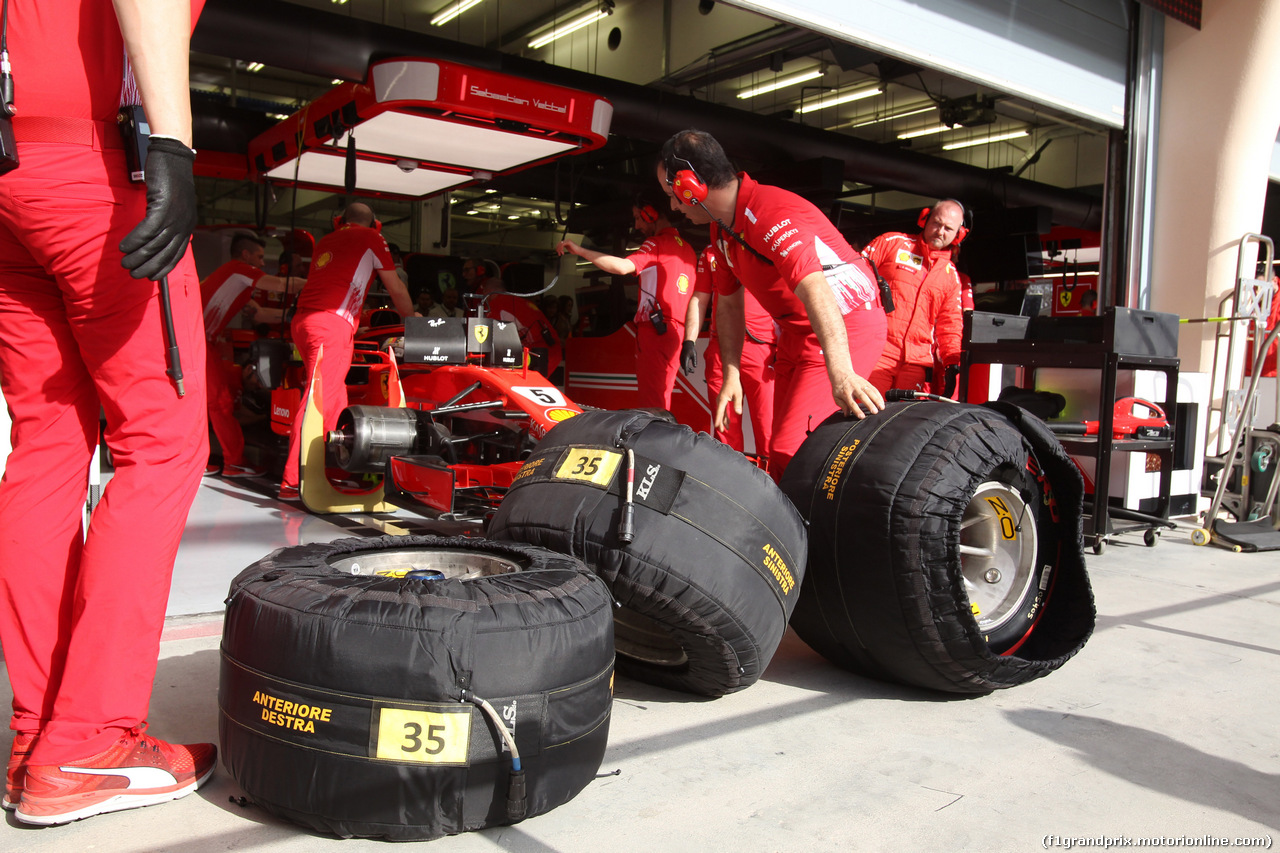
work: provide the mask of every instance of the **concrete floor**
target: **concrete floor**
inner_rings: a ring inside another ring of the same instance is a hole
[[[835,668],[789,633],[761,681],[740,693],[708,701],[618,678],[604,775],[560,808],[518,824],[429,842],[435,851],[725,851],[929,850],[1017,851],[1064,848],[1075,839],[1191,838],[1259,839],[1267,849],[1280,834],[1280,756],[1275,705],[1280,684],[1280,554],[1239,554],[1191,545],[1185,532],[1168,532],[1156,548],[1143,547],[1137,534],[1126,535],[1088,563],[1100,614],[1095,635],[1079,656],[1042,680],[983,697],[955,698],[864,679]],[[278,546],[393,528],[423,529],[413,516],[333,524],[267,498],[267,484],[207,479],[179,557],[151,712],[151,732],[171,740],[217,740],[220,610],[230,579],[242,568]],[[321,838],[233,800],[242,792],[222,770],[199,792],[178,802],[42,829],[7,821],[0,829],[0,851],[293,851],[386,849],[385,842]]]

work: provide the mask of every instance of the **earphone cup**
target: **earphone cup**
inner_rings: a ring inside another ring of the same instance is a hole
[[[692,170],[681,170],[676,173],[675,179],[672,184],[672,188],[675,195],[684,205],[691,206],[704,202],[709,192],[707,187]]]
[[[956,246],[962,243],[969,233],[970,229],[964,226],[960,226],[957,230],[956,236],[953,240],[951,245]]]
[[[380,233],[382,228],[382,222],[375,219],[373,225],[374,230]]]
[[[341,215],[333,217],[332,221],[333,229],[336,230],[344,224],[343,217]]]
[[[919,228],[924,228],[931,212],[930,206],[922,209],[919,215],[917,223]]]
[[[657,210],[651,205],[645,204],[638,209],[640,219],[647,224],[651,224],[657,221],[659,214]]]

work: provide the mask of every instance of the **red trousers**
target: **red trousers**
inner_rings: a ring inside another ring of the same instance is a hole
[[[304,405],[309,391],[310,379],[322,347],[324,356],[320,375],[322,386],[322,420],[326,433],[336,427],[338,417],[347,404],[346,377],[350,370],[354,347],[354,330],[350,323],[334,312],[318,311],[302,311],[295,315],[291,326],[294,343],[303,359],[307,385],[302,396]],[[297,487],[300,481],[298,457],[301,445],[301,424],[305,406],[300,406],[292,424],[288,455],[282,478],[282,485]]]
[[[896,348],[886,348],[879,358],[874,369],[868,377],[869,381],[883,394],[891,389],[930,391],[929,383],[926,377],[926,372],[931,366],[912,364],[899,360],[896,354]]]
[[[680,365],[679,358],[683,340],[680,326],[669,322],[666,335],[658,335],[651,323],[646,320],[637,324],[637,362],[636,369],[638,390],[636,407],[641,408],[658,408],[670,411],[673,385]]]
[[[773,343],[761,344],[747,338],[743,344],[740,366],[740,376],[746,405],[751,417],[756,455],[767,460],[772,431],[775,377],[774,365],[775,347]],[[717,338],[713,335],[705,353],[705,371],[708,399],[714,404],[723,383],[723,367]],[[740,451],[744,449],[744,436],[742,428],[742,417],[729,408],[729,431],[714,430],[713,435],[718,440]]]
[[[244,454],[245,442],[242,427],[234,416],[237,393],[234,377],[228,373],[228,363],[217,357],[210,350],[206,364],[206,378],[208,401],[208,415],[215,435],[221,448],[224,468],[230,466],[244,467],[247,463]]]
[[[802,335],[783,329],[779,337],[777,352],[773,432],[769,455],[769,473],[777,482],[810,431],[838,409],[833,397],[823,353],[814,334]],[[844,317],[853,370],[861,376],[868,377],[875,365],[885,343],[886,317],[877,304],[870,310],[854,310]]]
[[[179,398],[166,371],[164,337],[157,284],[132,279],[120,265],[119,240],[143,218],[145,188],[128,183],[121,150],[97,150],[90,144],[20,143],[22,166],[0,180],[0,380],[12,417],[13,446],[0,487],[0,638],[14,696],[11,729],[40,735],[29,760],[37,764],[59,763],[96,754],[146,718],[176,551],[208,454],[204,377],[205,346],[199,288],[190,253],[168,277],[176,336],[185,376],[186,397]],[[85,534],[82,529],[90,459],[97,441],[100,410],[115,468]]]

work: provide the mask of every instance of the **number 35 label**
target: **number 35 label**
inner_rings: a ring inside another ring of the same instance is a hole
[[[612,481],[615,472],[622,457],[620,453],[596,448],[571,447],[564,461],[555,474],[556,478],[585,481],[598,486],[607,487]]]
[[[469,709],[446,713],[382,707],[377,724],[375,758],[385,760],[408,761],[432,764],[467,765],[471,715]]]

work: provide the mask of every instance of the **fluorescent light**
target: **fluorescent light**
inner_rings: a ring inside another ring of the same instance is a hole
[[[814,103],[807,104],[796,109],[796,113],[803,113],[843,104],[875,96],[881,94],[883,90],[877,87],[845,93],[827,96]]]
[[[252,73],[260,72],[265,67],[264,63],[255,61],[247,64],[246,70]]]
[[[740,91],[736,96],[740,99],[746,99],[782,88],[815,79],[823,75],[823,70],[820,67],[778,78],[771,82]]]
[[[595,22],[613,13],[611,7],[587,12],[582,15],[563,24],[556,26],[548,32],[530,41],[527,46],[532,49],[537,49],[543,47],[564,36],[570,34]]]
[[[478,215],[478,211],[474,209],[468,209],[465,213],[470,216],[471,215]]]
[[[889,113],[876,117],[861,119],[854,119],[843,124],[837,125],[834,129],[847,127],[852,128],[858,128],[922,114],[934,110],[937,106],[931,105],[894,113]]]
[[[960,142],[955,142],[944,145],[942,150],[953,150],[976,146],[1028,136],[1029,132],[1026,129],[972,139]]]
[[[288,119],[290,116],[287,114],[277,113],[273,113],[268,115],[277,120],[283,121]]]
[[[342,78],[335,78],[331,80],[331,85],[339,85],[345,82]]]
[[[430,24],[434,26],[442,26],[476,5],[483,1],[481,0],[457,0],[438,13],[430,20]]]
[[[953,127],[943,124],[938,125],[901,133],[896,136],[901,140],[911,139],[947,131],[952,130]]]
[[[516,220],[520,219],[520,216],[516,214],[512,214],[505,217],[509,220]]]

